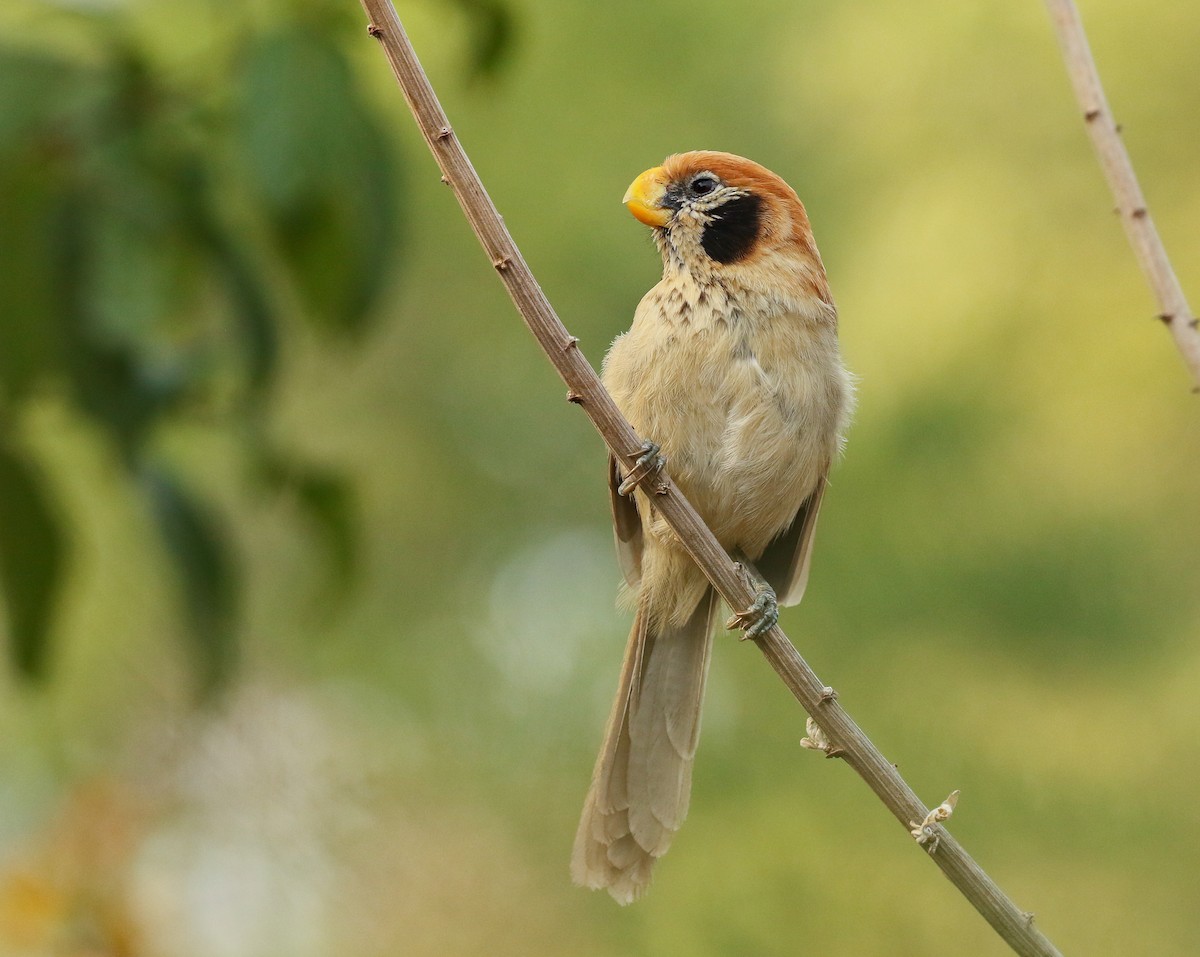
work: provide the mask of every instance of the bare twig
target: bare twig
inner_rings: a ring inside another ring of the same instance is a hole
[[[419,63],[390,0],[360,0],[370,20],[369,33],[379,40],[423,135],[517,309],[568,387],[567,399],[580,405],[628,471],[643,452],[643,442],[624,418],[538,286],[469,161]],[[906,831],[932,813],[842,708],[832,690],[823,685],[777,625],[756,641],[764,655],[824,734],[826,754],[843,758],[881,799]],[[1017,953],[1036,957],[1060,954],[1032,923],[1032,916],[1019,910],[939,823],[938,842],[930,857]],[[734,609],[748,608],[755,596],[743,575],[665,472],[656,489],[656,506],[725,601]]]
[[[1072,0],[1046,0],[1072,83],[1101,166],[1117,204],[1117,209],[1138,262],[1160,306],[1159,317],[1169,329],[1195,383],[1195,391],[1200,392],[1200,332],[1149,212],[1118,126],[1111,113],[1077,8]]]

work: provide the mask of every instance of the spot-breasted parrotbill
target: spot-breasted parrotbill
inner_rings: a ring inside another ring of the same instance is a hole
[[[663,279],[641,300],[630,329],[616,338],[603,364],[603,382],[638,433],[660,447],[668,472],[726,549],[750,559],[784,605],[800,601],[806,584],[815,524],[831,465],[839,453],[853,403],[852,381],[840,358],[836,311],[806,212],[795,192],[780,177],[752,161],[724,152],[700,151],[675,155],[637,177],[623,199],[634,216],[652,229],[664,265]],[[666,852],[687,811],[718,597],[655,508],[653,481],[621,495],[622,470],[610,459],[609,476],[619,559],[636,613],[613,706],[576,837],[571,864],[573,880],[589,888],[605,888],[621,904],[636,900],[648,887],[654,862]]]

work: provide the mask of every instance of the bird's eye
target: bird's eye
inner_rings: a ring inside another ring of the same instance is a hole
[[[692,193],[697,196],[702,196],[710,193],[717,188],[717,182],[712,176],[700,176],[692,181],[690,188]]]

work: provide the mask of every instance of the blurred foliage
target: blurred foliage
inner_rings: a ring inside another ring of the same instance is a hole
[[[61,530],[42,489],[42,482],[33,465],[6,449],[0,449],[0,546],[0,575],[6,595],[12,660],[22,673],[33,676],[41,674],[45,663],[45,638],[62,566],[63,543]]]
[[[125,5],[57,11],[53,27],[85,39],[83,50],[57,50],[9,39],[0,52],[0,192],[8,198],[0,248],[2,316],[0,502],[4,513],[0,555],[12,663],[26,676],[41,676],[47,665],[54,607],[70,556],[72,538],[34,459],[17,435],[26,407],[59,390],[101,433],[145,500],[180,585],[203,688],[224,680],[234,659],[239,561],[219,511],[205,503],[157,446],[160,435],[185,420],[217,419],[238,438],[249,481],[274,495],[292,495],[329,553],[339,593],[352,583],[358,538],[352,482],[336,468],[317,465],[276,444],[271,434],[270,405],[293,315],[331,335],[361,339],[397,248],[402,205],[398,200],[399,163],[350,68],[345,48],[354,36],[345,4],[313,3],[296,10],[282,3],[268,21],[228,33],[203,78],[172,77]],[[476,70],[494,73],[507,45],[509,18],[500,4],[464,2],[472,18]],[[227,84],[216,96],[211,81],[223,75]]]
[[[717,642],[691,813],[646,900],[627,910],[569,885],[566,860],[623,645],[600,444],[526,334],[416,133],[355,0],[8,1],[0,5],[0,568],[7,652],[23,671],[48,676],[33,694],[0,669],[0,954],[261,957],[278,954],[720,957],[812,953],[891,957],[1007,953],[847,768],[802,751],[803,716],[750,646]],[[838,301],[846,360],[860,378],[860,408],[824,509],[809,595],[783,624],[821,677],[927,801],[963,789],[952,830],[1067,954],[1196,953],[1200,697],[1196,401],[1116,222],[1041,4],[613,2],[414,0],[397,6],[462,140],[552,301],[595,364],[660,271],[649,237],[618,203],[631,178],[673,150],[731,148],[780,171],[805,199]],[[1093,0],[1082,8],[1109,95],[1183,285],[1200,297],[1200,196],[1190,144],[1200,136],[1200,85],[1186,83],[1200,33],[1194,2]],[[197,710],[192,689],[221,681],[226,693]]]

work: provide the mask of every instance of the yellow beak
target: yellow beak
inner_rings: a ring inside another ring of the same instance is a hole
[[[664,202],[667,184],[664,168],[655,167],[640,174],[628,188],[622,201],[638,221],[650,226],[663,227],[670,221],[673,211]]]

